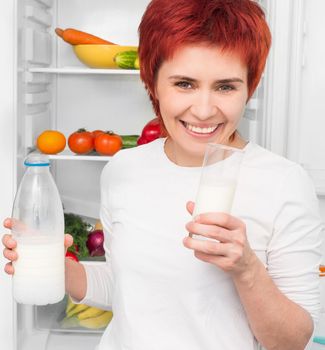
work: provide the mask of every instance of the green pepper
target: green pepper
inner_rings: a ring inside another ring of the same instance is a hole
[[[127,148],[131,148],[137,146],[137,141],[139,137],[139,135],[120,135],[120,136],[122,139],[122,147],[123,149]]]

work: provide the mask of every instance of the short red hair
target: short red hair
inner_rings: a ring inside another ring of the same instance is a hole
[[[163,61],[170,59],[178,48],[187,44],[202,44],[215,45],[224,50],[233,52],[239,55],[248,68],[248,97],[252,96],[259,82],[264,69],[271,43],[271,34],[265,19],[264,12],[256,2],[251,0],[152,0],[145,11],[139,26],[139,43],[140,75],[150,96],[156,115],[161,119],[158,100],[155,96],[155,85],[157,73]]]

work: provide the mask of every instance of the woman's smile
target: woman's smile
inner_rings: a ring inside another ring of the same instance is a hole
[[[192,123],[181,120],[180,121],[180,122],[183,126],[186,132],[190,135],[196,137],[201,137],[210,138],[210,137],[215,135],[222,125],[222,123],[216,124],[200,124]]]

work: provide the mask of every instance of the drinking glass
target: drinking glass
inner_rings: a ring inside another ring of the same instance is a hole
[[[236,189],[238,177],[241,165],[245,153],[244,150],[220,144],[212,144],[208,143],[206,149],[203,164],[202,166],[200,180],[195,203],[195,208],[193,213],[193,217],[201,213],[214,212],[221,212],[230,214]],[[201,236],[191,235],[197,238],[205,238]]]

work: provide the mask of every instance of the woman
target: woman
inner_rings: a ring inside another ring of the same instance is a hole
[[[167,137],[136,148],[119,152],[103,170],[101,181],[102,199],[101,218],[106,234],[105,245],[107,264],[103,266],[83,266],[71,260],[66,260],[66,290],[76,301],[103,308],[113,307],[114,316],[99,345],[99,349],[166,350],[182,349],[193,350],[221,350],[256,349],[258,342],[268,349],[304,349],[312,335],[313,323],[319,310],[318,275],[321,222],[319,217],[317,200],[310,181],[299,166],[243,139],[236,130],[245,108],[261,77],[272,39],[262,11],[255,2],[248,0],[154,0],[149,4],[139,27],[141,76]],[[208,142],[224,144],[246,150],[232,214],[218,213],[203,213],[191,220],[195,195],[205,148]],[[5,247],[4,255],[12,261],[18,258],[12,250],[16,244],[7,234],[3,240]],[[188,233],[214,238],[220,242],[192,239]],[[4,270],[10,274],[15,272],[9,262]],[[71,244],[71,237],[67,236],[66,247]],[[4,224],[10,228],[10,219]]]

